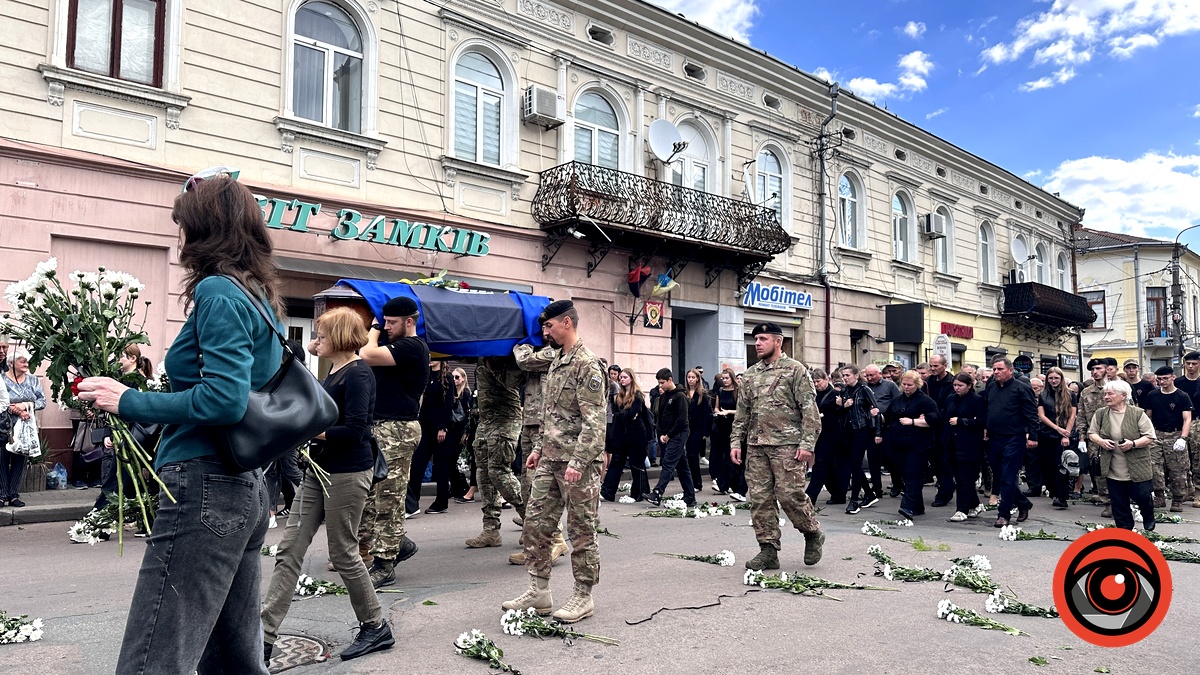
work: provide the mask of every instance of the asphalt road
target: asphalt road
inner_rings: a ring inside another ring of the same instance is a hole
[[[938,620],[935,607],[943,597],[983,613],[985,596],[958,588],[946,593],[942,583],[900,583],[874,578],[867,546],[879,544],[900,563],[945,569],[949,558],[984,553],[994,565],[993,577],[1029,603],[1050,605],[1052,569],[1068,543],[1056,541],[1000,541],[989,520],[958,524],[945,522],[953,508],[930,509],[915,527],[889,530],[896,535],[949,546],[949,551],[917,551],[909,544],[865,536],[859,532],[865,519],[895,518],[896,499],[888,499],[854,517],[830,507],[820,517],[828,536],[824,560],[813,569],[802,566],[803,538],[785,526],[782,566],[843,582],[860,581],[899,588],[899,592],[832,591],[841,601],[750,589],[743,585],[744,561],[757,552],[748,514],[692,520],[628,517],[645,510],[643,505],[601,504],[602,525],[621,538],[600,537],[603,573],[595,592],[597,615],[576,625],[579,630],[620,639],[620,646],[507,636],[499,629],[500,603],[522,592],[528,581],[523,569],[506,564],[519,535],[506,510],[503,548],[466,550],[462,542],[479,531],[479,510],[455,504],[447,515],[424,515],[409,521],[410,536],[421,546],[418,554],[400,567],[398,593],[381,595],[398,641],[394,649],[345,663],[335,656],[353,637],[354,619],[346,597],[297,598],[281,632],[314,636],[332,645],[333,660],[287,671],[291,673],[487,673],[488,665],[456,655],[451,643],[460,632],[481,628],[505,650],[505,660],[524,673],[765,673],[802,671],[822,673],[1034,672],[1089,673],[1102,666],[1114,673],[1187,672],[1199,662],[1192,641],[1200,622],[1200,565],[1171,563],[1175,592],[1169,613],[1157,631],[1137,645],[1118,649],[1097,648],[1078,639],[1059,620],[988,614],[1030,633],[1018,637]],[[0,610],[44,618],[46,635],[41,642],[0,646],[0,672],[84,674],[112,673],[145,540],[126,538],[124,556],[118,558],[115,540],[92,547],[67,541],[66,522],[0,528],[0,569],[5,570]],[[1098,521],[1099,508],[1083,505],[1053,513],[1047,499],[1037,499],[1029,526],[1076,538],[1083,532],[1072,520]],[[655,556],[654,552],[712,554],[731,549],[738,563],[732,568]],[[317,536],[303,571],[336,582],[337,574],[326,572],[324,534]],[[557,605],[565,601],[571,592],[570,564],[560,560],[551,583]],[[1200,524],[1160,524],[1159,532],[1200,537]],[[263,557],[263,591],[269,579],[273,559]],[[1200,509],[1188,508],[1183,517],[1200,521]],[[1037,655],[1051,660],[1044,668],[1028,662]],[[633,627],[660,609],[709,606],[698,609],[671,609]],[[283,530],[271,530],[267,543],[278,542]]]

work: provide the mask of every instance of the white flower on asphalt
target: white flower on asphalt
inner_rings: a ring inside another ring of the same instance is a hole
[[[779,578],[782,582],[787,583],[789,579],[788,575],[785,571],[781,571],[778,576],[779,576]]]
[[[1021,530],[1018,526],[1006,525],[1000,529],[999,538],[1006,541],[1016,541],[1018,537],[1018,534]]]
[[[636,503],[636,500],[632,497],[628,495],[622,495],[618,500],[619,503],[625,504],[629,504]]]
[[[877,544],[872,544],[868,549],[868,554],[873,556],[877,554],[882,554],[882,550],[881,546]]]
[[[986,599],[985,604],[986,611],[990,613],[1002,613],[1008,604],[1007,600],[1003,595],[1001,590],[997,589]]]
[[[905,518],[902,520],[898,521],[898,525],[906,527],[911,527],[915,524],[911,519]]]
[[[687,508],[686,503],[680,498],[672,498],[663,501],[661,506],[665,509],[672,509],[683,510]]]
[[[892,569],[890,565],[884,562],[882,570],[882,575],[885,579],[890,580],[894,580],[894,577]]]
[[[736,563],[734,554],[728,550],[722,550],[719,555],[719,564],[722,566],[732,566]]]
[[[745,585],[754,586],[758,585],[764,575],[761,571],[749,569],[745,573],[743,581]]]
[[[970,557],[968,561],[971,567],[978,571],[992,571],[992,566],[987,557],[981,554],[977,554]]]

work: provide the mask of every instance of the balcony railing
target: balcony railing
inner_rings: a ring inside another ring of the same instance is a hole
[[[1060,329],[1077,329],[1091,326],[1096,320],[1097,316],[1084,297],[1044,284],[1029,282],[1009,284],[1004,287],[1004,305],[1002,316],[1005,320],[1029,322]]]
[[[739,264],[763,262],[788,249],[791,240],[771,209],[611,169],[579,162],[570,162],[542,172],[540,185],[532,204],[532,212],[536,221],[546,230],[579,224],[581,231],[591,232],[590,223],[629,233],[690,242],[705,248],[716,247],[737,253]]]

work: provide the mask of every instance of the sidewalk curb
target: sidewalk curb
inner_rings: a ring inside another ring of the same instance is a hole
[[[52,505],[28,506],[19,508],[7,507],[0,509],[0,527],[40,523],[77,521],[83,519],[91,509],[91,505],[60,504]]]

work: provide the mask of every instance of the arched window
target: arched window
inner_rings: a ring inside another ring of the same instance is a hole
[[[860,225],[862,218],[860,197],[862,191],[857,177],[849,173],[845,173],[840,176],[838,186],[839,197],[838,202],[838,222],[841,245],[852,248],[859,249],[864,248],[860,230]]]
[[[995,234],[989,222],[985,221],[980,225],[978,238],[979,256],[979,274],[981,283],[996,283]]]
[[[898,192],[893,195],[892,204],[892,217],[894,244],[894,255],[897,260],[913,263],[916,259],[915,248],[915,235],[912,216],[913,210],[908,198],[903,192]]]
[[[784,191],[784,177],[782,163],[772,150],[764,148],[758,155],[756,163],[756,203],[770,208],[775,212],[777,220],[782,223]]]
[[[475,51],[467,51],[460,56],[455,65],[454,100],[454,155],[459,159],[497,166],[501,165],[503,112],[505,94],[504,81],[498,68],[487,56]]]
[[[687,142],[687,147],[671,166],[671,179],[673,184],[702,191],[709,192],[710,168],[712,161],[712,150],[706,134],[694,123],[682,122],[678,126],[683,141]]]
[[[937,271],[946,274],[952,273],[954,268],[954,240],[955,230],[952,216],[948,208],[940,205],[933,214],[933,226],[935,231],[943,233],[943,237],[934,240],[934,251]]]
[[[589,92],[580,97],[575,107],[574,160],[612,169],[620,169],[620,133],[618,116],[613,107],[604,97],[597,93]]]
[[[357,133],[362,132],[364,43],[358,26],[346,11],[331,2],[316,1],[303,4],[296,12],[293,36],[292,110],[295,115],[336,129]]]
[[[1068,261],[1065,253],[1060,253],[1057,258],[1056,265],[1056,284],[1061,290],[1071,291],[1068,270]]]
[[[1038,243],[1035,248],[1035,260],[1034,279],[1037,283],[1048,284],[1047,273],[1047,261],[1048,255],[1044,244]]]

